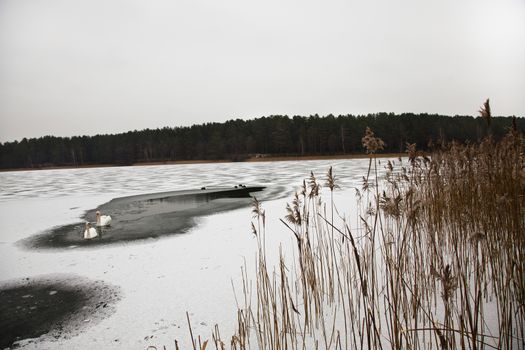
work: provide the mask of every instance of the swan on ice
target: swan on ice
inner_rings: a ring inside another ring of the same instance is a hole
[[[101,215],[100,211],[97,211],[96,214],[96,226],[102,227],[105,226],[110,226],[111,224],[111,216],[107,215]]]
[[[91,239],[98,236],[98,234],[95,228],[92,228],[90,223],[88,222],[85,224],[84,239]]]

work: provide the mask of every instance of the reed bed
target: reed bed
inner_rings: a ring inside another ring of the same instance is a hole
[[[442,348],[447,349],[515,349],[525,347],[525,197],[525,141],[523,135],[513,130],[497,143],[489,136],[479,143],[467,145],[445,144],[428,156],[421,154],[414,145],[407,145],[408,160],[386,163],[386,177],[381,180],[377,177],[379,165],[374,153],[382,148],[383,142],[368,129],[362,142],[370,154],[370,165],[361,188],[356,189],[356,200],[360,201],[356,227],[350,228],[349,219],[339,213],[332,193],[337,189],[337,180],[331,167],[322,181],[312,173],[287,206],[283,221],[296,243],[292,261],[280,249],[278,266],[267,266],[266,243],[265,214],[260,203],[254,198],[252,231],[257,237],[257,258],[254,292],[249,289],[250,280],[244,269],[243,304],[237,312],[237,330],[228,343],[232,349],[375,349],[379,348],[412,349]],[[216,349],[225,349],[225,342],[217,338],[217,328],[213,338]]]
[[[355,189],[359,211],[345,215],[338,212],[333,193],[339,188],[332,167],[322,179],[311,173],[286,207],[286,216],[281,220],[295,242],[293,252],[279,250],[279,264],[268,267],[266,250],[278,247],[266,247],[265,213],[260,202],[254,198],[252,232],[257,238],[256,276],[251,279],[243,267],[242,305],[237,309],[237,332],[226,341],[221,339],[218,326],[214,327],[211,344],[217,349],[413,349],[522,349],[525,345],[525,137],[513,129],[502,140],[494,141],[490,135],[480,142],[468,145],[450,144],[442,145],[427,156],[417,151],[415,144],[407,145],[407,158],[380,165],[375,153],[383,148],[384,143],[367,128],[363,144],[370,156],[369,168],[360,188]],[[206,348],[208,343],[193,340],[194,348]],[[382,166],[386,166],[386,176],[380,179],[378,175]]]

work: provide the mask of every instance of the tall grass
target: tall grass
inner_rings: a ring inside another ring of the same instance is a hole
[[[525,137],[512,129],[498,143],[489,136],[478,143],[466,145],[454,144],[442,145],[428,156],[418,152],[414,144],[407,145],[407,159],[386,163],[386,176],[379,180],[380,166],[375,154],[385,144],[368,129],[362,143],[370,155],[369,167],[360,189],[356,189],[356,199],[359,203],[355,222],[351,225],[347,216],[340,215],[332,193],[338,188],[335,172],[331,167],[322,181],[311,173],[286,207],[286,216],[281,220],[295,242],[293,252],[284,252],[279,248],[278,266],[267,266],[267,249],[278,249],[266,246],[265,213],[260,202],[254,197],[252,231],[257,238],[257,256],[253,294],[247,270],[243,268],[243,302],[237,311],[237,327],[234,335],[226,342],[221,339],[218,327],[214,329],[212,339],[216,349],[263,349],[424,349],[431,348],[454,349],[512,349],[525,348]],[[194,348],[202,347],[193,340]],[[322,197],[328,193],[327,203]]]
[[[339,215],[332,195],[337,185],[333,170],[329,169],[325,183],[330,197],[328,203],[323,203],[323,187],[313,172],[287,206],[283,224],[287,226],[296,243],[293,261],[288,261],[281,250],[279,267],[267,267],[264,217],[260,202],[255,201],[253,231],[259,237],[254,297],[245,289],[245,303],[238,311],[238,328],[230,343],[232,349],[322,349],[373,348],[418,349],[435,348],[504,349],[523,348],[525,336],[525,141],[523,135],[511,130],[501,141],[496,142],[489,136],[480,143],[467,145],[449,144],[433,152],[430,157],[421,155],[414,145],[407,145],[408,161],[387,162],[385,180],[378,180],[379,166],[375,153],[383,144],[369,129],[363,140],[370,154],[370,166],[361,188],[356,191],[360,207],[357,227],[351,228],[347,221]],[[245,273],[245,286],[249,282]]]

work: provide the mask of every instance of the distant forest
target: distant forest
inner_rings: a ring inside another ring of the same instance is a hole
[[[418,149],[427,150],[431,142],[456,140],[461,143],[478,140],[490,133],[485,120],[468,116],[451,117],[442,115],[377,113],[364,116],[345,115],[336,117],[331,115],[323,117],[316,115],[307,117],[297,116],[291,117],[278,115],[247,120],[232,120],[222,123],[210,123],[188,127],[167,127],[160,129],[149,129],[111,135],[64,137],[47,136],[0,144],[0,168],[36,168],[52,166],[72,166],[98,164],[110,164],[127,165],[144,162],[190,160],[215,160],[224,159],[239,161],[258,155],[288,156],[307,155],[333,155],[363,153],[361,141],[367,126],[387,144],[383,152],[404,152],[408,143],[416,143]],[[512,117],[492,117],[490,132],[495,138],[500,138],[512,125]],[[517,130],[525,131],[525,118],[516,118]]]

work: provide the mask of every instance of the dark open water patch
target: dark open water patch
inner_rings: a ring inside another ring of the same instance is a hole
[[[102,281],[94,281],[74,275],[54,274],[1,282],[0,287],[0,349],[9,348],[16,348],[18,343],[26,338],[30,342],[39,342],[38,337],[48,340],[58,340],[64,338],[70,338],[77,335],[86,328],[94,325],[115,312],[114,304],[120,299],[120,288],[107,284]]]
[[[44,232],[25,239],[19,242],[22,246],[32,249],[57,249],[87,247],[95,247],[122,242],[140,240],[175,234],[184,233],[194,226],[196,218],[216,213],[240,208],[250,205],[252,194],[263,190],[265,187],[240,187],[166,192],[116,198],[94,209],[87,211],[83,217],[83,222],[56,227]],[[102,215],[110,215],[112,219],[111,227],[103,228],[98,237],[88,240],[83,238],[86,221],[94,223],[96,210],[101,211]]]

